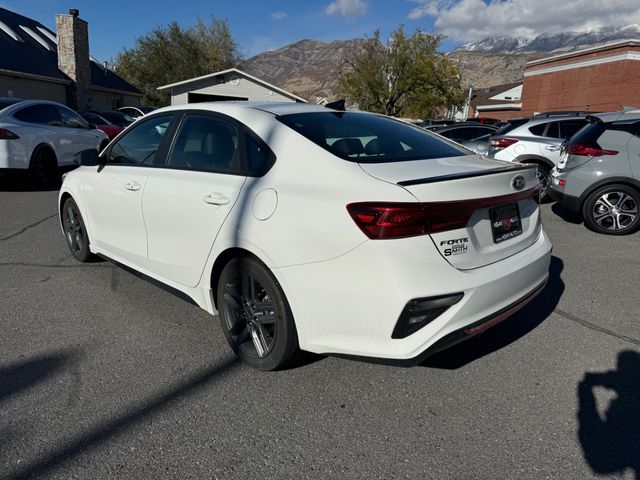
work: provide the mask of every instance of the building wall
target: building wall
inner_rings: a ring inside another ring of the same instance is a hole
[[[102,90],[93,88],[91,91],[92,101],[92,110],[115,110],[121,107],[128,106],[140,106],[140,96],[136,95],[121,93],[109,92]]]
[[[525,77],[523,95],[523,114],[528,115],[538,112],[561,110],[581,110],[598,112],[620,110],[627,105],[640,106],[640,61],[632,60],[623,60],[596,65]]]
[[[291,98],[269,89],[246,78],[232,74],[224,76],[220,84],[220,77],[209,78],[200,81],[174,87],[171,90],[171,105],[180,105],[188,103],[188,93],[193,93],[234,97],[242,97],[252,101],[261,101],[294,102]],[[232,80],[235,76],[236,81]]]
[[[0,96],[10,96],[18,98],[50,100],[66,104],[66,85],[58,83],[12,76],[0,73]]]

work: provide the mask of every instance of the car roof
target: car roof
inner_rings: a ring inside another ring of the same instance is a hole
[[[264,102],[242,101],[227,101],[223,102],[205,102],[189,104],[177,105],[162,108],[152,111],[154,115],[159,113],[171,111],[194,110],[206,110],[223,113],[231,114],[235,112],[244,111],[248,109],[258,110],[277,115],[318,112],[334,112],[338,111],[323,106],[304,103],[282,102]]]
[[[469,122],[459,122],[447,125],[436,126],[432,131],[444,131],[461,127],[477,127],[486,128],[490,130],[497,130],[498,128],[492,125],[487,124],[483,124],[479,122],[467,121]]]

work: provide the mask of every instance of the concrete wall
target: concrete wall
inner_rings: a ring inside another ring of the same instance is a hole
[[[50,100],[66,104],[66,86],[62,84],[39,80],[15,77],[0,73],[0,96],[6,97],[11,96],[18,98]]]
[[[193,93],[222,96],[235,97],[242,97],[252,101],[294,102],[294,100],[275,91],[271,90],[244,77],[234,74],[229,74],[222,77],[216,77],[205,79],[200,81],[178,86],[171,89],[171,105],[179,105],[188,103],[188,93]]]

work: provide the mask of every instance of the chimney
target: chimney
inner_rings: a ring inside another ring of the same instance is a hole
[[[91,77],[89,51],[88,30],[87,22],[79,18],[79,9],[70,9],[68,14],[56,14],[56,25],[58,45],[58,68],[72,79],[73,83],[68,92],[68,103],[70,107],[80,111],[90,110],[92,106],[91,91]]]

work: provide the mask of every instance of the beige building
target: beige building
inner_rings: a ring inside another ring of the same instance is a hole
[[[211,101],[231,101],[235,100],[289,102],[302,102],[306,104],[306,100],[238,69],[233,68],[159,87],[158,90],[170,93],[171,105],[178,105]]]

